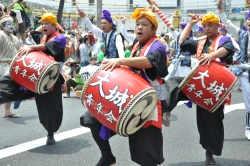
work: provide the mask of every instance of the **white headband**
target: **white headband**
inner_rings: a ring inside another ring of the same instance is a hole
[[[4,18],[1,20],[0,21],[0,25],[8,21],[13,21],[12,17],[8,17]]]

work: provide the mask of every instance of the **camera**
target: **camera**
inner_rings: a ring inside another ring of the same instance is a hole
[[[22,2],[24,0],[20,0],[17,2]]]
[[[71,62],[70,67],[78,67],[79,65],[79,63],[72,63]]]

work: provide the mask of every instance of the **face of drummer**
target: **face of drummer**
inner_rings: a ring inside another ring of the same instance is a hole
[[[203,24],[203,26],[204,34],[208,37],[213,37],[218,35],[218,32],[219,24],[209,23],[205,23],[207,24]]]
[[[112,29],[113,24],[108,21],[109,20],[103,19],[101,21],[101,29],[104,31],[102,32],[109,33]]]
[[[140,43],[146,43],[156,32],[157,28],[153,26],[153,24],[145,17],[143,17],[141,18],[136,21],[135,32],[137,38]]]
[[[43,21],[42,24],[42,28],[44,32],[47,36],[51,36],[56,30],[56,26],[48,21]]]

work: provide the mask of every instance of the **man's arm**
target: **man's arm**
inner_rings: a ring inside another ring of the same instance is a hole
[[[128,35],[125,23],[126,18],[127,17],[123,16],[121,17],[120,18],[122,22],[121,31],[121,32],[124,37],[129,43],[133,43],[134,39],[135,39],[135,35],[129,34]]]
[[[228,20],[223,8],[222,9],[223,4],[222,0],[218,0],[217,2],[220,7],[219,8],[219,15],[221,22],[227,26],[226,28],[230,33],[232,36],[238,40],[239,38],[239,34],[240,28],[236,26],[233,24],[232,23],[230,20]]]
[[[121,27],[121,32],[124,37],[129,43],[133,43],[134,39],[135,39],[135,35],[131,34],[128,34],[127,31],[125,24],[122,24]]]
[[[122,37],[118,34],[116,37],[116,41],[115,42],[119,57],[120,58],[124,58],[125,57],[124,50],[124,44],[122,40]]]
[[[24,4],[27,9],[30,10],[30,6],[25,2],[24,1],[20,2],[20,3]]]
[[[176,41],[180,43],[178,44],[180,44],[186,39],[190,37],[190,33],[194,24],[195,24],[200,20],[198,19],[193,19],[191,18],[190,22],[189,22],[182,32],[180,36],[179,41]]]
[[[12,9],[16,2],[17,4],[19,1],[20,0],[16,0],[12,2],[8,7],[9,10]]]
[[[18,1],[20,0],[16,0],[8,6],[9,11],[11,9],[12,9],[15,4],[15,3],[19,3],[24,5],[28,10],[30,10],[30,6],[25,2],[24,1],[20,2]]]
[[[97,37],[101,39],[102,39],[102,33],[103,31],[97,27],[93,25],[89,19],[88,19],[86,15],[83,19],[84,22],[87,28]]]

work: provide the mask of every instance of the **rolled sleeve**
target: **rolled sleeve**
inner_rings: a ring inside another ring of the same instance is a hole
[[[152,64],[154,66],[153,68],[145,69],[145,71],[147,75],[150,78],[148,79],[154,80],[158,77],[165,77],[168,73],[166,62],[166,56],[164,52],[160,51],[157,50],[152,52],[146,56]]]
[[[185,52],[190,52],[192,54],[196,54],[196,48],[199,41],[200,40],[195,40],[188,38],[190,39],[185,39],[180,46],[181,50]]]
[[[64,50],[66,46],[66,37],[62,35],[58,35],[60,36],[56,36],[54,39],[54,41],[56,41],[59,45],[60,43],[60,45]]]
[[[62,52],[64,51],[64,50],[60,44],[61,43],[59,43],[56,41],[52,41],[45,43],[46,48],[50,51],[52,55],[50,56],[56,56]]]
[[[228,52],[228,54],[224,57],[219,59],[225,60],[223,59],[226,59],[234,55],[234,53],[235,53],[233,44],[231,40],[231,38],[225,36],[225,37],[220,40],[220,44],[221,44],[219,48],[218,46],[218,49],[222,47],[226,49]]]

